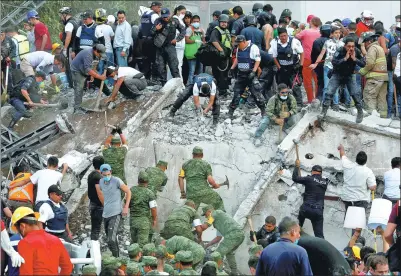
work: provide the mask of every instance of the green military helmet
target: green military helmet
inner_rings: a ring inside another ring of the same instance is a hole
[[[97,270],[96,266],[92,265],[85,265],[82,269],[82,275],[94,275],[96,276],[97,274]]]
[[[157,166],[163,166],[167,168],[168,164],[168,162],[161,160],[159,160],[157,164]]]
[[[138,177],[138,182],[141,183],[147,183],[149,180],[149,176],[146,172],[142,170],[142,171],[139,172]]]
[[[165,265],[164,263],[164,272],[168,273],[170,275],[174,275],[174,269],[171,265],[166,263]]]
[[[114,269],[118,269],[121,265],[121,262],[118,261],[118,259],[112,256],[108,256],[102,259],[102,266],[103,268],[108,267],[110,267]]]
[[[155,257],[149,256],[143,256],[142,258],[142,262],[144,266],[156,266],[157,264],[157,259]]]
[[[193,256],[191,251],[179,251],[178,253],[177,251],[176,257],[177,261],[182,262],[188,263],[193,262]]]
[[[248,252],[250,256],[254,255],[259,252],[263,250],[263,246],[261,245],[255,244],[251,244],[253,245],[249,248]]]
[[[127,264],[130,260],[129,258],[124,256],[121,256],[117,258],[117,261],[121,263],[123,265],[127,265]]]
[[[215,267],[217,272],[218,269],[218,266],[216,262],[214,261],[207,261],[204,265],[204,267],[207,266]]]
[[[143,246],[142,252],[144,256],[151,256],[156,253],[156,247],[154,243],[148,243]]]
[[[196,145],[193,149],[192,153],[195,154],[203,154],[203,149],[201,147],[197,146]]]
[[[292,13],[289,9],[284,9],[282,13],[281,14],[280,18],[287,17],[291,17]]]
[[[138,264],[139,263],[134,262],[130,262],[127,264],[126,271],[127,275],[129,276],[138,274],[140,272],[140,268]]]
[[[207,211],[212,210],[214,210],[214,207],[211,205],[206,205],[208,206],[204,206],[202,209],[203,213],[202,211],[202,215],[205,215]]]
[[[218,263],[218,261],[222,260],[221,254],[218,252],[216,251],[210,254],[210,259],[215,262]]]
[[[134,243],[130,245],[129,245],[128,249],[126,250],[128,250],[128,254],[131,256],[135,257],[136,256],[142,251],[139,245],[140,244]]]
[[[156,258],[160,259],[165,258],[166,254],[167,254],[167,250],[165,246],[160,244],[156,248]]]

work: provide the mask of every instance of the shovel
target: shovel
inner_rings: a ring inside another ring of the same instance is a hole
[[[96,100],[95,105],[93,109],[93,111],[97,112],[102,111],[99,107],[100,107],[100,103],[102,94],[104,92],[102,92],[104,85],[104,80],[102,80],[101,83],[98,94]],[[106,71],[108,70],[104,69],[103,76],[106,76]]]

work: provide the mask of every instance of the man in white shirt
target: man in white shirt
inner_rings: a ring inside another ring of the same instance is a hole
[[[391,163],[392,169],[384,173],[384,189],[383,198],[386,199],[390,200],[394,205],[400,198],[400,174],[401,174],[400,170],[400,166],[401,158],[399,157],[394,157],[391,161]]]
[[[345,151],[343,145],[340,144],[338,147],[342,164],[344,176],[344,183],[341,196],[341,200],[344,202],[346,211],[350,206],[362,207],[366,210],[371,199],[371,191],[376,191],[376,180],[372,170],[366,166],[367,156],[365,152],[361,151],[357,154],[356,159],[356,163],[349,160],[345,155]]]
[[[113,47],[111,42],[114,36],[114,32],[112,28],[107,22],[108,22],[106,10],[101,8],[95,10],[95,22],[98,24],[97,28],[99,28],[103,34],[104,39],[105,43],[107,60],[99,60],[98,71],[101,75],[102,74],[104,69],[108,67],[109,66],[113,66],[114,64],[114,58]]]
[[[274,58],[274,62],[278,69],[277,78],[277,83],[285,83],[288,87],[292,87],[294,97],[295,97],[299,106],[303,106],[302,97],[302,93],[300,87],[302,83],[302,78],[298,77],[302,75],[302,70],[304,59],[304,51],[301,42],[297,39],[289,36],[285,28],[278,28],[278,38],[271,41],[269,52]]]
[[[114,40],[114,45],[113,46],[116,52],[117,65],[121,67],[127,66],[128,52],[132,43],[132,29],[130,25],[126,20],[125,11],[121,10],[117,12],[118,24],[116,28]]]
[[[20,68],[26,77],[35,75],[35,71],[41,71],[50,76],[52,83],[56,90],[56,93],[60,91],[56,84],[57,78],[56,80],[56,75],[53,74],[53,66],[56,65],[56,66],[63,65],[63,58],[60,54],[56,55],[53,55],[47,52],[43,51],[38,51],[26,54],[21,60]]]
[[[68,211],[64,204],[61,202],[62,198],[62,192],[57,185],[51,185],[48,189],[48,200],[43,203],[40,208],[39,211],[40,216],[38,220],[43,224],[42,229],[44,228],[46,232],[63,239],[68,242],[72,242],[72,234],[69,228],[68,221]]]

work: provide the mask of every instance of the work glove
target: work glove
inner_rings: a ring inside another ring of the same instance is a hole
[[[181,195],[180,199],[186,199],[186,192],[185,191],[181,191]]]
[[[220,51],[219,54],[220,59],[221,58],[225,58],[225,54],[224,51]]]
[[[59,86],[55,85],[54,88],[56,93],[60,93],[60,89]]]
[[[19,253],[14,250],[11,255],[10,257],[12,262],[12,266],[15,267],[20,267],[22,263],[25,263],[25,261],[19,254]]]
[[[116,127],[116,130],[115,128],[116,134],[117,132],[120,136],[122,133],[122,131],[120,127]]]
[[[212,225],[214,221],[214,218],[210,215],[207,219],[207,221],[206,221],[208,225]]]
[[[115,128],[113,128],[111,132],[111,135],[115,135],[117,132]]]
[[[254,240],[253,235],[255,234],[256,237],[256,231],[250,231],[250,239],[253,241]]]
[[[252,71],[248,76],[248,80],[251,81],[255,78],[256,74],[256,72]]]
[[[1,248],[8,254],[11,259],[13,268],[14,267],[20,267],[22,263],[25,263],[25,260],[20,256],[18,252],[17,253],[11,245],[11,242],[7,232],[8,231],[4,230],[2,231],[1,232]]]

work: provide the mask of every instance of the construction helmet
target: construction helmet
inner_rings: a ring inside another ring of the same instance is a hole
[[[12,231],[17,232],[17,227],[16,229],[15,224],[23,218],[35,221],[36,219],[36,222],[39,217],[39,213],[34,212],[31,208],[27,207],[18,207],[14,212],[11,219],[11,227]],[[33,213],[34,217],[30,217],[26,218],[27,216],[32,215]]]
[[[53,55],[55,51],[59,48],[61,48],[61,44],[57,43],[53,43],[52,46],[52,53]]]
[[[98,23],[105,23],[107,20],[107,14],[106,10],[102,8],[99,8],[95,10],[95,16],[94,14],[95,20],[95,22]]]
[[[62,7],[59,11],[60,14],[72,14],[72,9],[69,7]]]
[[[114,16],[115,15],[108,15],[107,19],[107,23],[112,24],[114,24],[116,20]]]
[[[373,13],[372,12],[368,10],[364,10],[361,14],[361,20],[366,26],[370,26],[373,25],[374,19]]]
[[[221,14],[218,19],[219,22],[228,22],[229,20],[229,16],[225,14]]]
[[[371,40],[375,40],[380,36],[378,35],[373,32],[364,32],[364,34],[363,32],[361,36],[362,38],[362,42],[366,42]]]
[[[31,18],[38,18],[39,16],[38,12],[36,10],[32,10],[28,12],[27,15],[27,19],[29,20]]]
[[[243,22],[245,26],[246,27],[252,25],[256,26],[257,24],[257,20],[255,15],[248,15],[244,18]]]
[[[272,16],[268,13],[266,12],[262,12],[262,14],[261,12],[257,18],[257,20],[258,22],[261,27],[265,25],[266,24],[270,24],[271,22],[271,20]]]

